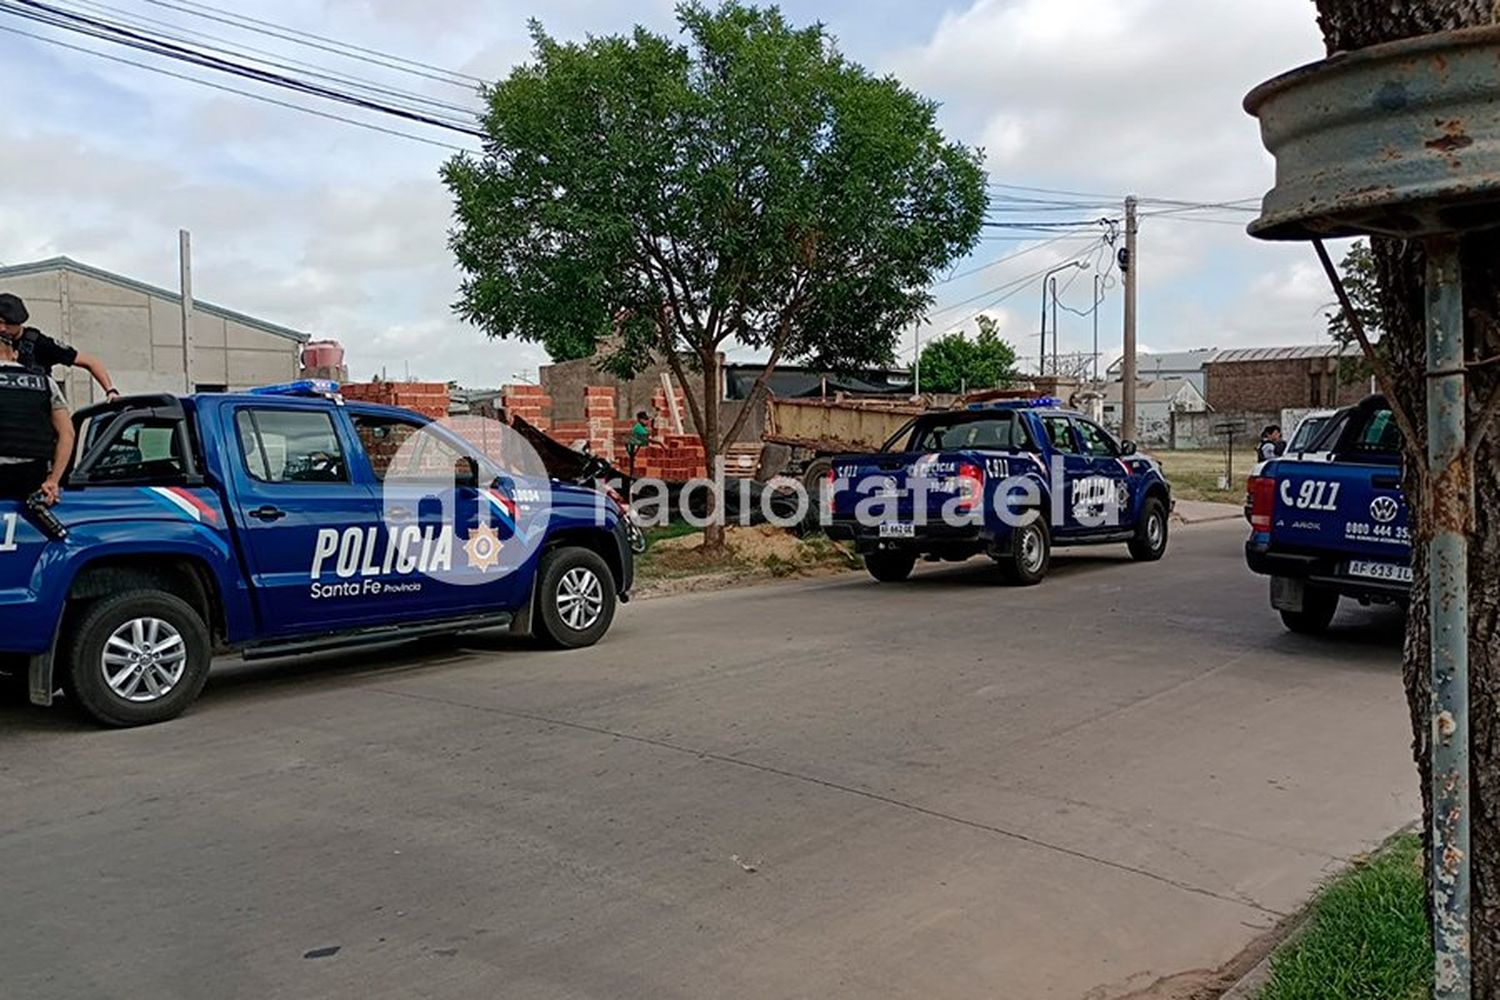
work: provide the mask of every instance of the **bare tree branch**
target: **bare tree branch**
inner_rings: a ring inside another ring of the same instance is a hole
[[[1325,272],[1337,296],[1346,320],[1358,341],[1367,360],[1373,369],[1377,383],[1392,409],[1392,413],[1407,441],[1418,442],[1414,421],[1403,405],[1395,390],[1396,384],[1384,358],[1377,353],[1351,300],[1335,265],[1322,239],[1315,239],[1313,244]]]

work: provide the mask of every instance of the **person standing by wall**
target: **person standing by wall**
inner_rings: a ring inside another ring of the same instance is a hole
[[[29,370],[49,378],[55,365],[74,366],[87,370],[105,393],[106,399],[119,395],[103,362],[95,356],[60,343],[35,328],[24,325],[31,318],[22,299],[10,293],[0,293],[0,340],[6,341],[13,348],[17,363]]]

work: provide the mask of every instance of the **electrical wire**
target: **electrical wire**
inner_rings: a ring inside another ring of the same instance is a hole
[[[478,150],[347,117],[206,80],[134,60],[102,52],[10,26],[0,25],[0,31],[20,36],[113,62],[273,105],[392,136],[400,137],[432,146],[460,152],[479,154]]]
[[[410,91],[384,85],[368,79],[332,70],[314,63],[289,57],[275,51],[245,44],[226,37],[181,26],[172,22],[139,14],[95,0],[70,0],[70,5],[114,17],[121,23],[140,30],[155,31],[162,37],[226,55],[246,58],[292,72],[302,72],[319,79],[335,82],[410,103],[459,114],[471,119],[479,114],[478,106],[466,106]]]
[[[479,85],[489,85],[493,82],[477,76],[365,47],[227,10],[193,0],[144,0],[150,4],[234,27],[239,30],[266,35],[352,59],[358,58],[402,72],[469,89]]]
[[[970,269],[950,276],[934,284],[933,287],[939,287],[1015,260],[1066,240],[1080,238],[1072,235],[1062,235],[1037,243],[1033,246],[1007,255]]]
[[[366,98],[331,87],[197,52],[192,49],[145,35],[125,27],[75,12],[60,9],[36,0],[0,0],[0,12],[157,55],[235,76],[422,124],[484,139],[485,133],[475,125],[463,125],[452,120],[414,111]]]

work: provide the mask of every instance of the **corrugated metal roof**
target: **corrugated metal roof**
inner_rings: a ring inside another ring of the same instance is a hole
[[[1184,351],[1147,354],[1142,352],[1137,355],[1137,366],[1139,374],[1143,377],[1157,372],[1172,373],[1190,373],[1200,371],[1204,365],[1216,359],[1220,352],[1214,348],[1200,348]],[[1108,369],[1111,374],[1116,374],[1123,369],[1123,358],[1114,360]]]
[[[63,256],[38,261],[0,267],[0,282],[7,278],[27,276],[55,270],[66,270],[171,301],[181,303],[180,293],[85,264]],[[311,340],[309,334],[263,320],[200,300],[194,297],[193,309],[301,343]]]
[[[1359,357],[1363,352],[1358,344],[1343,345],[1328,343],[1317,345],[1233,349],[1222,351],[1214,360],[1215,364],[1353,357]]]

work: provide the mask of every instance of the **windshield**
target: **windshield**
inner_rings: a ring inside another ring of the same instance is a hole
[[[959,450],[1012,450],[1026,447],[1028,439],[1023,425],[1016,414],[1011,412],[994,412],[977,415],[956,414],[920,422],[913,430],[907,450],[925,452]]]
[[[1307,418],[1301,423],[1288,447],[1288,451],[1294,453],[1312,450],[1312,446],[1319,438],[1322,432],[1330,423],[1332,416],[1318,416]]]

